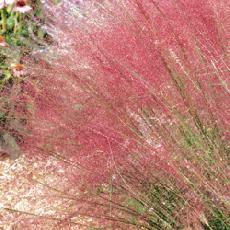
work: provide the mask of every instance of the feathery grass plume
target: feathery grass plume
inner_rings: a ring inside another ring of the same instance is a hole
[[[37,62],[29,62],[31,76],[34,87],[33,97],[34,101],[33,118],[31,125],[32,134],[24,145],[27,152],[31,156],[39,154],[46,156],[51,155],[72,167],[66,175],[70,185],[78,189],[79,193],[72,197],[66,192],[65,199],[76,199],[75,206],[60,224],[77,224],[73,221],[80,215],[92,218],[96,227],[104,229],[229,229],[230,225],[228,217],[230,201],[229,192],[229,104],[229,47],[230,25],[228,18],[230,11],[230,3],[225,0],[113,0],[89,1],[63,0],[55,5],[47,1],[45,5],[47,22],[46,29],[53,39],[53,43],[44,50],[39,50],[33,54]]]

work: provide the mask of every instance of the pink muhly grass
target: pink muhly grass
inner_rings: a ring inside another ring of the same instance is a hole
[[[79,195],[76,204],[76,212],[72,212],[65,218],[70,225],[72,219],[79,214],[94,218],[96,224],[115,229],[123,229],[125,225],[138,229],[200,229],[202,224],[208,226],[207,219],[213,216],[215,207],[227,216],[229,211],[229,149],[228,145],[229,125],[229,40],[229,21],[225,19],[230,12],[230,7],[227,1],[190,0],[160,1],[146,0],[77,2],[64,0],[57,7],[47,2],[45,6],[47,11],[47,30],[55,41],[44,51],[36,51],[35,62],[30,61],[31,83],[35,88],[29,88],[28,93],[33,99],[33,117],[30,121],[31,133],[23,145],[26,153],[31,156],[40,154],[53,156],[74,167],[66,175],[71,185],[79,188]]]

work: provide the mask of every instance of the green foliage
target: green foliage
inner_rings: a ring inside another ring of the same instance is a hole
[[[133,198],[129,198],[127,201],[127,206],[133,209],[139,214],[143,214],[146,210],[146,208],[140,201]]]
[[[137,214],[137,216],[131,215],[130,218],[130,222],[135,225],[138,223],[138,216],[144,214],[146,212],[146,208],[144,204],[138,200],[134,198],[128,198],[126,202],[126,206],[131,209],[132,209],[133,211],[134,209]]]
[[[223,213],[220,209],[216,208],[213,211],[212,217],[208,219],[208,224],[203,224],[204,229],[207,230],[211,230],[209,229],[216,230],[229,230],[230,228],[230,218]]]

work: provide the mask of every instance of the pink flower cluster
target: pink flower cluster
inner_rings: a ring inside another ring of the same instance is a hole
[[[14,4],[13,11],[17,12],[24,13],[31,11],[33,9],[27,4],[27,0],[1,0],[0,3],[0,9],[2,9],[8,6],[9,5],[10,5]]]
[[[149,187],[158,183],[181,193],[186,203],[181,215],[173,214],[178,221],[186,221],[185,225],[189,226],[190,216],[194,217],[196,224],[204,211],[209,212],[206,200],[207,193],[212,202],[226,205],[227,201],[222,197],[227,197],[229,186],[226,182],[229,177],[229,169],[226,165],[227,157],[226,151],[229,121],[229,58],[227,54],[229,45],[229,23],[227,19],[230,12],[229,4],[224,0],[176,0],[162,1],[144,0],[83,2],[80,8],[75,8],[76,0],[64,0],[56,7],[47,1],[47,30],[53,37],[54,41],[47,51],[36,52],[36,63],[30,62],[32,84],[27,86],[27,94],[33,98],[33,118],[31,122],[31,132],[24,145],[25,152],[29,155],[52,155],[76,167],[66,174],[71,184],[89,192],[97,186],[115,186],[122,196],[115,194],[118,203],[125,193],[141,201],[145,198],[147,210],[151,208],[148,202]],[[144,215],[139,218],[145,221]]]

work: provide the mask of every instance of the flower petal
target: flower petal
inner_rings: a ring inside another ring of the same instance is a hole
[[[32,7],[31,7],[27,5],[26,5],[22,7],[14,7],[13,11],[16,11],[21,13],[25,13],[30,11],[31,9],[32,11]]]

